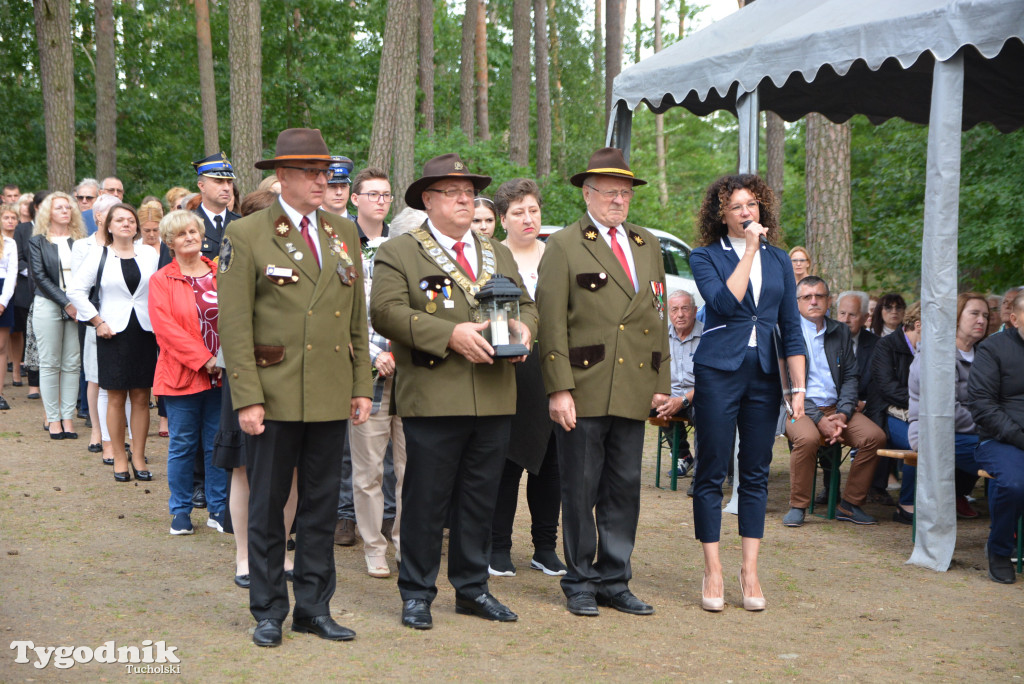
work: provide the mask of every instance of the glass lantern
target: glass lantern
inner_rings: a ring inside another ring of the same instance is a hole
[[[500,274],[494,274],[475,296],[480,306],[480,322],[489,322],[489,327],[483,332],[494,349],[494,357],[501,358],[528,355],[530,350],[521,342],[519,300],[523,291],[510,279]]]

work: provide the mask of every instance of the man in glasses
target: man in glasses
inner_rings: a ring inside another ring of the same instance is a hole
[[[519,299],[522,341],[528,348],[536,330],[536,309],[523,284],[510,250],[471,230],[474,195],[490,183],[490,177],[471,173],[457,154],[446,154],[424,163],[422,176],[411,184],[404,195],[407,206],[425,211],[428,218],[420,227],[382,244],[375,255],[370,309],[374,329],[390,341],[398,371],[394,388],[398,415],[402,417],[407,459],[402,499],[404,512],[398,585],[403,603],[402,623],[415,630],[432,628],[431,603],[437,595],[436,580],[442,556],[443,530],[449,520],[448,577],[455,590],[455,612],[502,622],[515,621],[518,616],[488,592],[492,521],[499,483],[510,439],[511,415],[516,411],[516,371],[509,359],[493,358],[493,348],[481,333],[489,324],[479,322],[480,309],[475,295],[497,272],[514,281],[522,292]]]
[[[807,352],[805,408],[804,416],[786,423],[786,434],[792,444],[790,472],[791,485],[790,510],[783,518],[783,525],[790,527],[801,527],[809,504],[818,450],[822,440],[827,444],[842,443],[858,450],[836,510],[836,518],[860,525],[875,525],[878,521],[860,508],[866,500],[876,466],[877,450],[886,444],[886,435],[873,421],[856,411],[859,390],[857,361],[854,351],[849,327],[825,316],[831,302],[827,282],[816,276],[807,276],[798,283],[796,291],[803,335]]]
[[[124,189],[122,181],[115,177],[108,177],[103,179],[100,189],[101,193],[113,195],[123,202],[124,199]]]
[[[203,256],[212,259],[217,256],[227,225],[242,216],[227,209],[233,197],[233,185],[235,178],[231,164],[223,152],[220,152],[191,163],[197,172],[197,184],[202,200],[195,213],[203,219],[205,232],[201,250]]]
[[[84,178],[75,188],[73,193],[79,207],[88,236],[94,234],[97,229],[92,209],[94,203],[100,193],[100,185],[94,178]]]
[[[556,436],[561,484],[563,534],[567,574],[560,580],[569,612],[582,616],[597,616],[599,604],[633,615],[650,615],[655,609],[631,593],[629,583],[640,501],[641,463],[645,424],[651,409],[658,409],[670,399],[671,369],[664,284],[665,272],[658,239],[645,229],[626,222],[635,186],[647,184],[634,176],[619,149],[605,147],[592,154],[586,171],[573,175],[569,182],[581,188],[586,210],[581,219],[549,237],[539,271],[537,294],[542,333],[539,338],[542,370]]]
[[[219,328],[231,398],[243,432],[250,485],[249,528],[250,611],[258,623],[252,639],[259,646],[279,646],[283,621],[290,609],[284,566],[286,543],[283,509],[289,494],[293,470],[297,467],[299,499],[293,586],[295,601],[292,630],[338,641],[353,639],[355,634],[332,620],[329,603],[336,587],[333,536],[340,482],[339,445],[345,443],[348,421],[357,426],[370,416],[372,394],[363,275],[357,230],[352,222],[320,209],[330,175],[330,156],[319,129],[287,129],[278,136],[274,158],[255,163],[257,168],[274,170],[281,183],[281,195],[268,207],[229,224],[221,246],[218,266]]]
[[[354,167],[352,160],[347,157],[335,155],[331,157],[330,168],[333,174],[327,183],[327,188],[323,202],[322,209],[336,214],[344,218],[352,220],[354,218],[347,212],[347,206],[350,196],[350,191],[352,187],[352,181],[350,175]]]

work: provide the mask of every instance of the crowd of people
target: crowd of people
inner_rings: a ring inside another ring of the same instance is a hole
[[[232,165],[222,152],[194,162],[197,192],[177,187],[132,207],[118,178],[84,179],[71,194],[4,187],[0,217],[0,389],[7,377],[41,403],[50,439],[77,440],[76,418],[87,421],[89,445],[120,483],[155,478],[146,453],[154,400],[167,446],[170,535],[192,535],[194,510],[207,508],[207,527],[235,534],[235,584],[248,590],[258,646],[280,645],[282,622],[291,608],[293,630],[344,642],[356,634],[332,620],[328,607],[336,585],[333,546],[361,543],[370,577],[391,577],[388,549],[393,546],[404,626],[430,630],[445,530],[456,612],[502,622],[519,619],[490,592],[489,577],[514,577],[513,527],[524,471],[533,550],[529,567],[560,579],[569,613],[597,617],[602,606],[641,616],[655,611],[628,588],[640,503],[640,461],[647,417],[687,417],[696,429],[693,449],[683,440],[679,475],[690,475],[696,534],[704,553],[701,607],[714,613],[725,609],[725,580],[720,548],[723,491],[735,459],[742,558],[737,575],[744,609],[757,612],[768,606],[757,574],[773,445],[778,434],[790,440],[790,508],[779,522],[792,529],[804,525],[821,448],[842,442],[853,454],[835,517],[859,525],[877,524],[865,504],[892,505],[894,522],[913,523],[916,468],[876,456],[879,448],[917,449],[922,310],[896,293],[832,292],[804,246],[782,251],[775,198],[757,175],[723,176],[705,190],[690,264],[705,305],[698,309],[694,292],[667,292],[658,238],[626,220],[639,180],[616,148],[602,148],[572,180],[586,207],[581,218],[541,241],[542,191],[531,178],[511,178],[486,197],[491,178],[473,173],[456,153],[430,159],[403,195],[407,208],[387,222],[394,196],[387,172],[330,153],[317,129],[287,129],[278,138],[274,156],[255,165],[271,173],[251,195],[239,197]],[[1012,583],[1013,528],[1024,504],[1024,287],[998,297],[961,293],[957,305],[955,451],[957,516],[978,517],[971,503],[980,467],[989,473],[989,577]],[[510,338],[522,346],[502,356]]]

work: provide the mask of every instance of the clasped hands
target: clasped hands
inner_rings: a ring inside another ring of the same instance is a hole
[[[822,436],[826,439],[828,444],[833,444],[841,440],[842,432],[846,429],[847,425],[845,418],[842,414],[837,412],[831,415],[825,416],[817,423],[817,427]]]

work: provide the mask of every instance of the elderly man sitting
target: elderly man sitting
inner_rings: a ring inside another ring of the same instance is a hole
[[[968,381],[969,407],[981,441],[974,455],[979,465],[994,478],[989,484],[988,496],[991,520],[987,549],[990,579],[999,583],[1014,583],[1015,575],[1010,556],[1013,551],[1014,533],[1017,520],[1024,510],[1024,375],[1021,371],[1024,365],[1024,290],[1014,298],[1008,327],[977,345],[973,365]]]
[[[687,291],[677,290],[670,294],[667,301],[669,318],[671,323],[669,327],[669,338],[671,358],[671,398],[651,413],[663,418],[676,416],[689,418],[694,394],[693,356],[701,339],[703,323],[696,319],[697,308],[693,295]],[[681,439],[678,467],[678,477],[685,477],[690,468],[695,462],[684,433]]]

